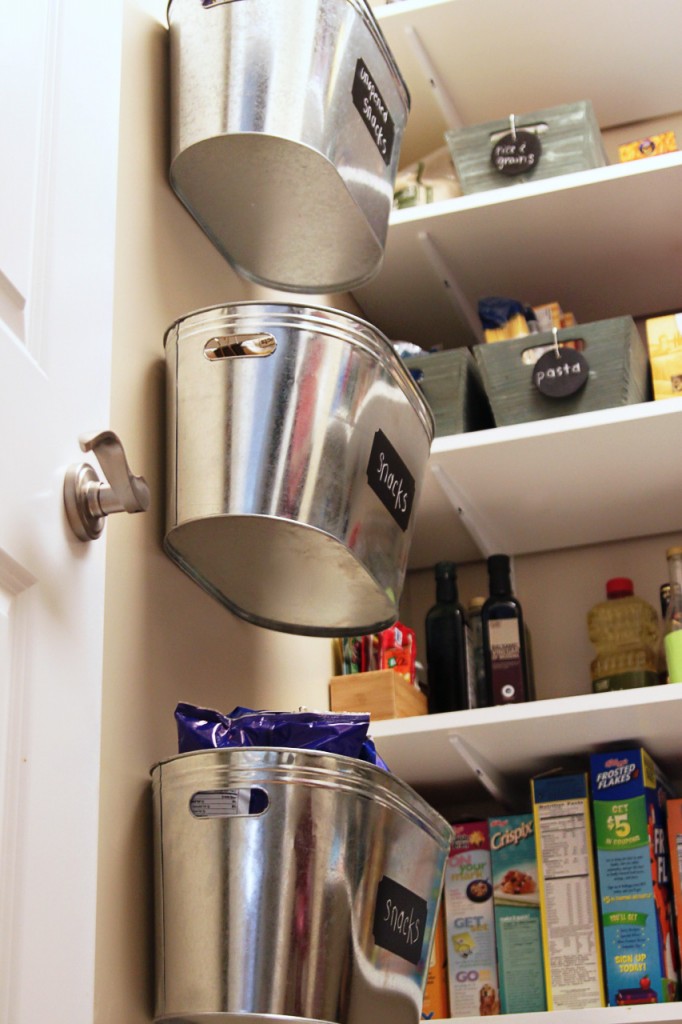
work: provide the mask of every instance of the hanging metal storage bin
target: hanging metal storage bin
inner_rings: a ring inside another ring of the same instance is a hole
[[[259,625],[287,632],[321,636],[353,635],[378,631],[396,620],[420,492],[434,430],[432,412],[386,337],[358,317],[327,308],[246,301],[199,311],[178,320],[166,332],[168,491],[165,550],[193,579],[235,613]]]
[[[418,1024],[435,923],[452,829],[415,791],[388,772],[351,757],[279,748],[235,748],[183,754],[158,764],[152,771],[154,799],[157,981],[155,1020],[173,1024],[221,1024],[233,1020],[255,1024],[296,1019],[337,1024]]]
[[[222,255],[246,278],[287,291],[317,293],[343,291],[369,280],[378,270],[382,261],[402,137],[409,110],[409,93],[366,0],[174,0],[169,5],[171,92],[171,185]]]

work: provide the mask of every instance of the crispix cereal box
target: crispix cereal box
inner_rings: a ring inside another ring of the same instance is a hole
[[[644,748],[637,748],[590,755],[591,793],[594,819],[605,971],[608,1004],[619,1006],[676,1000],[678,985],[678,964],[674,930],[669,858],[666,837],[666,803],[673,790]]]
[[[533,815],[528,813],[489,819],[490,838],[494,895],[494,911],[501,1007],[501,1013],[527,1013],[546,1009],[537,864]]]
[[[487,822],[484,820],[453,824],[454,834],[446,869],[444,894],[450,1011],[451,1017],[487,1016],[500,1013],[496,963],[489,834]]]

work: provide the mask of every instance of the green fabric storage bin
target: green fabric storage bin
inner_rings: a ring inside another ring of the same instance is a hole
[[[589,368],[588,379],[580,391],[563,398],[551,398],[541,393],[533,383],[533,371],[537,350],[551,349],[554,344],[553,332],[544,332],[510,340],[477,345],[472,349],[490,402],[496,426],[501,426],[639,403],[650,400],[651,394],[648,354],[633,319],[628,316],[576,325],[556,331],[558,344],[582,340],[584,344],[582,351]]]

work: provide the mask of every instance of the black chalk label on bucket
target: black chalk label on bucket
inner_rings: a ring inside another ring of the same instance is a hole
[[[369,485],[385,506],[401,529],[405,532],[409,523],[415,496],[415,480],[393,446],[380,429],[375,433],[367,467],[367,476]]]
[[[425,931],[428,907],[424,899],[387,876],[383,876],[378,886],[373,926],[373,934],[376,945],[388,950],[413,964],[417,964],[421,957]]]
[[[395,132],[394,122],[370,72],[362,59],[358,57],[352,88],[352,99],[375,143],[384,162],[388,166],[391,160],[394,142]]]

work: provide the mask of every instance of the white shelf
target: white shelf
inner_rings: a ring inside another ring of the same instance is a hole
[[[437,803],[464,803],[486,794],[479,779],[453,742],[452,735],[458,736],[477,756],[482,766],[490,768],[529,801],[527,785],[531,776],[550,768],[568,767],[591,752],[599,749],[642,745],[672,779],[682,777],[682,746],[680,742],[680,723],[682,719],[682,686],[672,685],[599,694],[590,694],[512,705],[384,721],[372,722],[371,734],[382,757],[393,772]]]
[[[404,166],[444,145],[443,132],[454,124],[449,123],[415,49],[414,32],[463,124],[472,124],[590,98],[602,129],[673,113],[682,109],[682,86],[678,47],[671,41],[682,37],[682,6],[678,0],[657,0],[653,5],[637,0],[619,0],[618,4],[588,0],[544,0],[540,17],[536,0],[404,0],[375,8],[375,13],[411,94],[411,109],[401,149],[401,162]]]
[[[516,555],[682,531],[682,473],[677,455],[682,449],[682,400],[672,399],[435,439],[418,508],[410,557],[410,569],[431,567],[440,559],[468,562],[498,551]]]
[[[582,323],[623,315],[641,316],[682,308],[682,276],[679,271],[682,248],[682,152],[459,197],[392,213],[382,269],[374,280],[353,292],[366,317],[392,339],[410,340],[424,347],[470,344],[476,340],[460,310],[467,307],[476,320],[478,299],[488,295],[510,296],[535,305],[556,299]]]
[[[504,1024],[631,1024],[635,1021],[639,1024],[679,1024],[682,1019],[682,1005],[679,1001],[667,1004],[563,1011],[555,1011],[547,1013],[519,1014],[503,1014]],[[457,1017],[457,1024],[480,1024],[481,1017]],[[431,1024],[443,1024],[434,1020]]]

